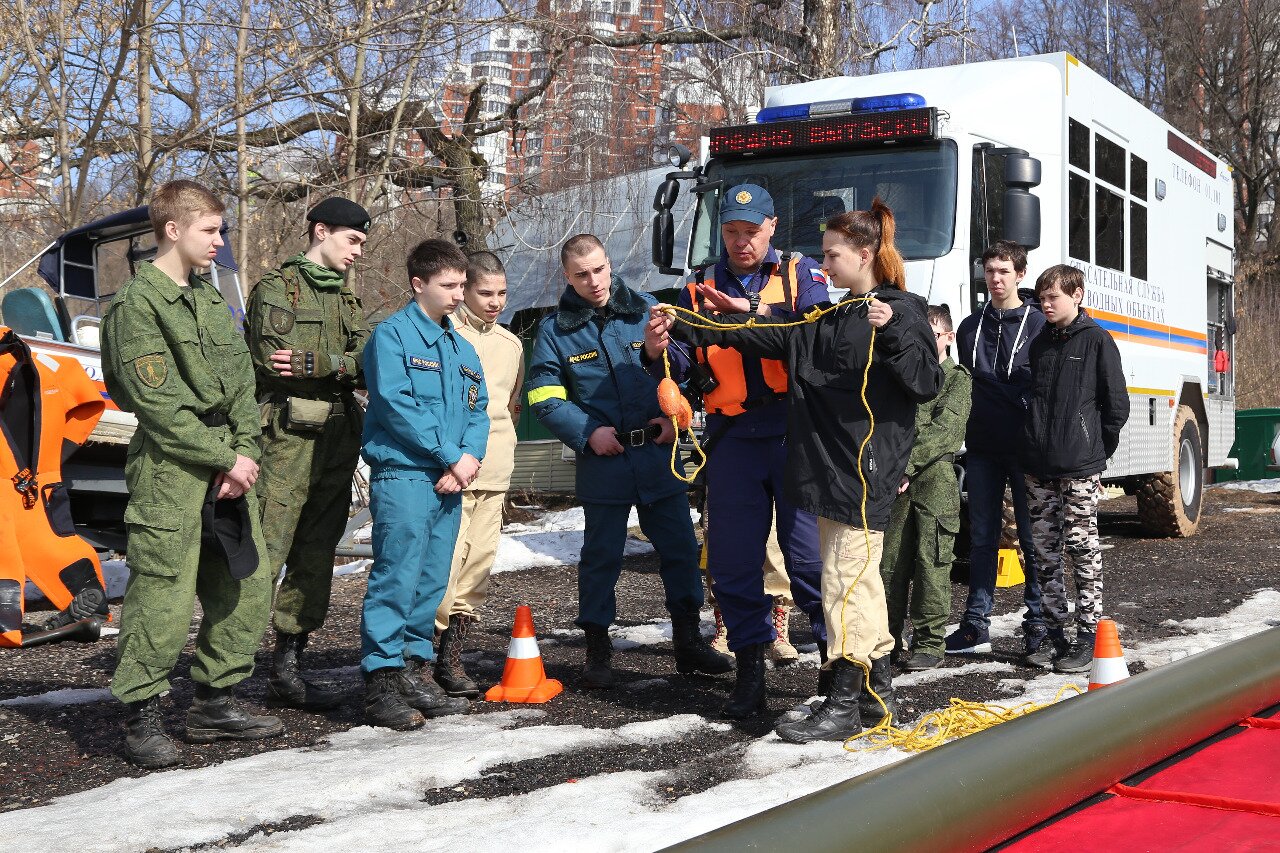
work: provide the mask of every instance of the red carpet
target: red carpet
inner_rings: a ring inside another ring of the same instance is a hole
[[[1060,851],[1072,853],[1089,850],[1123,853],[1142,851],[1280,851],[1280,713],[1264,719],[1248,718],[1234,733],[1195,751],[1133,785],[1115,785],[1105,799],[1067,815],[1001,848],[1007,851]]]

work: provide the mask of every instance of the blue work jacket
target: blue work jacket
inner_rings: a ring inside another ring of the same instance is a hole
[[[582,502],[614,504],[645,504],[686,490],[670,471],[670,445],[657,445],[648,440],[633,448],[623,439],[624,453],[609,457],[597,456],[588,446],[589,437],[600,426],[610,426],[621,434],[646,427],[650,420],[662,416],[657,397],[657,379],[650,375],[641,361],[645,328],[650,307],[658,303],[652,296],[631,290],[615,275],[607,304],[600,310],[591,307],[569,286],[561,297],[558,309],[540,323],[525,386],[530,408],[542,424],[577,453],[576,489]]]
[[[398,468],[441,473],[467,453],[482,460],[488,443],[488,398],[481,362],[473,346],[454,329],[451,318],[445,317],[443,326],[432,321],[413,301],[377,326],[364,352],[364,369],[369,398],[363,433],[362,455],[373,471]]]

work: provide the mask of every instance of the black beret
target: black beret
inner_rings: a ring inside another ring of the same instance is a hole
[[[347,227],[367,233],[370,226],[370,215],[360,204],[341,197],[331,197],[320,202],[309,211],[306,218],[309,222],[318,222],[334,227]]]

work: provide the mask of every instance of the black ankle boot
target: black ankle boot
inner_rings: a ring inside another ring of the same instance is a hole
[[[733,670],[733,664],[729,658],[714,651],[701,635],[699,622],[700,618],[698,611],[671,615],[673,641],[677,671],[682,674],[701,672],[709,674],[722,674]]]
[[[607,627],[591,624],[583,626],[586,637],[586,663],[581,678],[582,687],[598,689],[608,689],[615,686],[615,678],[611,669],[612,643]]]
[[[363,673],[366,687],[365,698],[364,721],[370,725],[391,728],[397,730],[407,730],[421,727],[425,722],[424,716],[406,703],[400,692],[399,681],[402,674],[400,670],[392,668],[383,668],[370,673]]]
[[[862,687],[863,670],[855,664],[843,659],[837,659],[831,666],[831,684],[830,693],[820,707],[810,716],[778,725],[774,731],[782,740],[792,743],[805,743],[813,741],[842,741],[862,731],[858,702]]]
[[[743,720],[766,708],[765,659],[767,645],[762,643],[747,646],[735,652],[737,668],[736,681],[728,700],[721,710],[720,716],[726,719]]]
[[[885,708],[896,723],[899,714],[893,690],[890,657],[886,655],[871,662],[870,685],[872,690],[883,701]],[[864,689],[859,701],[860,716],[865,725],[871,726],[879,723],[884,715],[880,705],[870,693]]]
[[[829,694],[831,685],[831,670],[825,666],[828,659],[828,650],[826,641],[819,640],[817,644],[820,657],[820,667],[818,673],[816,695],[825,697]]]
[[[441,634],[434,671],[435,680],[447,695],[454,697],[476,698],[481,694],[478,685],[467,675],[461,659],[465,639],[470,627],[475,621],[475,617],[459,614],[452,614],[449,619],[449,627]]]
[[[343,697],[340,691],[313,681],[301,673],[301,660],[308,638],[306,633],[288,634],[277,631],[275,648],[265,701],[270,706],[295,708],[310,711],[322,711],[330,709],[341,703]]]
[[[215,688],[197,682],[195,690],[195,698],[186,718],[186,740],[191,743],[210,743],[218,739],[251,740],[277,736],[284,732],[283,722],[276,717],[252,714],[240,706],[230,688]]]
[[[427,719],[456,714],[467,714],[471,706],[467,699],[450,697],[444,691],[433,679],[430,671],[424,666],[424,662],[413,657],[406,661],[406,667],[400,671],[398,682],[400,693],[406,704],[418,711]]]
[[[128,703],[129,715],[126,721],[125,756],[130,763],[145,769],[157,769],[178,764],[180,757],[175,744],[163,728],[161,702],[161,696],[154,696],[144,700]]]

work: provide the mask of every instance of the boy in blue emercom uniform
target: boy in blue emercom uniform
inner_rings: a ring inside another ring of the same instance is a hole
[[[488,439],[487,393],[480,360],[472,345],[454,330],[450,316],[462,300],[468,260],[457,246],[440,240],[426,240],[413,249],[406,263],[413,294],[412,302],[379,325],[365,350],[364,367],[369,394],[362,453],[371,470],[372,543],[374,558],[363,608],[361,666],[366,682],[365,722],[403,730],[423,725],[424,718],[468,711],[467,699],[447,697],[424,664],[435,657],[432,640],[435,614],[445,591],[460,521],[461,493],[477,477]]]
[[[700,636],[699,617],[703,596],[696,544],[685,487],[670,471],[670,444],[676,439],[671,422],[660,413],[656,381],[640,361],[649,309],[657,300],[629,288],[613,275],[602,243],[589,233],[570,237],[560,252],[568,285],[555,312],[544,319],[539,328],[525,387],[534,416],[577,454],[576,488],[585,510],[585,534],[579,565],[579,625],[586,633],[587,653],[582,686],[605,689],[614,685],[608,628],[616,616],[615,584],[620,576],[630,507],[637,506],[640,526],[659,554],[678,672],[726,673],[732,669],[731,661],[711,649]],[[656,359],[661,350],[646,353]]]

